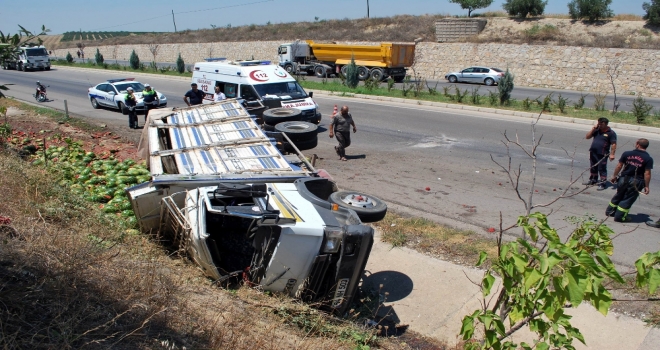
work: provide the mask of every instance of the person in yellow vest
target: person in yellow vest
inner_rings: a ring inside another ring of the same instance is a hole
[[[156,108],[158,108],[159,104],[159,100],[157,92],[151,88],[150,84],[144,84],[145,89],[143,90],[142,95],[145,111],[145,123],[146,123],[149,110]]]

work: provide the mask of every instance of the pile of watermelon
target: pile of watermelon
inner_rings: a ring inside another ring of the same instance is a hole
[[[43,150],[36,154],[32,165],[43,165],[46,161],[49,170],[58,173],[60,178],[59,185],[68,187],[74,192],[80,194],[88,201],[100,203],[99,206],[104,212],[124,218],[127,227],[136,227],[136,218],[126,192],[125,188],[151,180],[150,171],[142,164],[138,164],[134,161],[129,159],[120,161],[111,156],[101,159],[95,154],[84,150],[81,143],[66,138],[66,146],[51,146],[45,149],[45,158]]]

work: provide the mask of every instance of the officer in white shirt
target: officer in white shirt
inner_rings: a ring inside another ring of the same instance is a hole
[[[222,101],[222,100],[226,99],[226,97],[224,93],[220,91],[220,86],[215,86],[215,91],[213,99],[214,102]]]

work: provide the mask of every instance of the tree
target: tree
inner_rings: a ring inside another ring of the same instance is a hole
[[[346,84],[348,87],[353,89],[357,87],[359,83],[358,71],[358,67],[355,63],[354,56],[352,56],[351,61],[346,67]]]
[[[103,56],[100,52],[99,48],[97,48],[97,53],[96,51],[95,58],[96,64],[100,66],[103,65],[104,61],[104,57]]]
[[[138,56],[135,51],[136,50],[133,50],[129,58],[129,63],[131,68],[135,70],[139,69],[140,67],[140,61]]]
[[[612,17],[614,14],[609,6],[613,0],[573,0],[568,4],[569,14],[573,20],[587,19],[590,22],[594,22],[606,18]]]
[[[514,76],[510,72],[508,68],[498,83],[498,89],[500,104],[502,105],[507,104],[511,97],[511,93],[514,87]]]
[[[180,53],[179,53],[178,57],[176,61],[176,65],[177,71],[181,74],[183,74],[185,71],[185,63]]]
[[[653,25],[655,26],[660,25],[660,0],[652,0],[651,3],[644,2],[642,6],[646,13],[643,18],[646,20],[648,25]]]
[[[468,17],[470,17],[472,12],[477,9],[485,8],[491,5],[493,1],[494,0],[449,0],[450,3],[454,3],[460,5],[462,9],[467,9],[468,11]]]
[[[70,52],[67,52],[67,54],[65,58],[68,63],[72,63],[73,61],[73,57]]]
[[[39,34],[32,33],[32,32],[19,25],[19,32],[13,35],[9,33],[5,34],[0,30],[0,64],[4,65],[6,60],[14,59],[19,53],[19,48],[25,45],[29,42],[36,39],[40,43],[42,42],[39,37],[51,31],[43,25]],[[6,87],[13,84],[0,84],[0,98],[4,97],[3,91],[10,90]]]
[[[155,65],[157,55],[160,48],[160,45],[156,44],[149,44],[148,47],[149,51],[151,52],[153,57],[153,61],[152,61]]]
[[[543,14],[548,1],[538,0],[505,0],[507,1],[503,4],[503,8],[509,15],[514,16],[521,18],[524,18],[528,16],[539,16]]]

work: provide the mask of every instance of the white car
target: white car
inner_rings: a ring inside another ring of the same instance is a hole
[[[145,109],[142,97],[142,93],[145,87],[142,83],[133,80],[133,78],[128,78],[124,79],[111,79],[88,89],[88,96],[93,108],[106,107],[118,109],[124,114],[128,114],[124,102],[128,87],[132,87],[137,100],[136,111],[142,111]],[[158,103],[158,108],[166,107],[167,103],[167,98],[161,93],[157,91]]]

